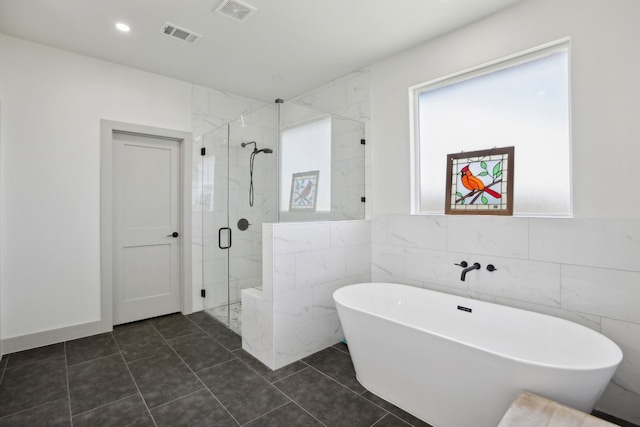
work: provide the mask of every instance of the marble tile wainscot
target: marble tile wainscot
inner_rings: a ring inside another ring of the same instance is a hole
[[[342,286],[371,280],[371,224],[369,220],[355,220],[306,223],[263,224],[263,290],[250,289],[242,291],[243,319],[243,348],[273,370],[303,358],[338,342],[344,338],[332,296],[333,292]]]

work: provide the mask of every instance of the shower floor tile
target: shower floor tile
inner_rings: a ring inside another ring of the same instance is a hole
[[[207,310],[205,311],[209,313],[216,319],[220,322],[226,325],[229,321],[229,328],[238,334],[241,334],[242,326],[242,309],[241,302],[231,303],[231,304],[213,308]]]

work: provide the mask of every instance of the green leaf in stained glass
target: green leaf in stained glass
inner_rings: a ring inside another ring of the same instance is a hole
[[[484,195],[483,197],[482,195],[481,200],[484,205],[487,205],[488,204],[488,200]]]
[[[500,162],[496,164],[493,169],[493,175],[496,176],[497,176],[498,173],[501,173],[501,162]]]
[[[481,162],[481,168],[486,169],[487,167],[487,166],[486,162],[482,161]]]
[[[499,171],[493,175],[495,176],[493,177],[497,178],[501,176],[502,175],[502,171],[501,170]]]
[[[456,192],[456,197],[462,197],[463,196],[460,192]]]
[[[488,172],[484,171],[480,173],[479,176],[487,176],[488,174]]]

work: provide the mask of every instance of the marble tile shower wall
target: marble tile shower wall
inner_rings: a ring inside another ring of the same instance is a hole
[[[276,163],[277,128],[276,114],[268,115],[265,121],[254,122],[252,117],[248,115],[246,127],[241,129],[232,127],[229,151],[230,174],[229,187],[229,225],[233,234],[233,242],[229,252],[229,274],[230,294],[229,298],[231,302],[240,301],[240,290],[262,286],[262,223],[275,222],[277,217],[277,168]],[[261,153],[255,156],[253,172],[253,206],[249,205],[250,171],[250,157],[253,146],[241,147],[242,141],[256,141],[259,149],[270,148],[275,152],[271,154]],[[247,230],[240,230],[236,223],[244,217],[250,224]]]
[[[263,256],[266,267],[265,276],[264,292],[252,294],[243,291],[243,348],[274,370],[338,342],[344,337],[332,296],[334,291],[346,285],[370,280],[371,272],[371,226],[368,220],[357,221],[336,221],[312,223],[286,223],[265,225],[265,239],[270,238],[271,245],[265,245]]]
[[[371,141],[371,125],[370,68],[367,67],[349,74],[292,99],[290,102],[309,108],[347,118],[364,123],[364,139]],[[351,182],[348,186],[350,190],[344,187],[337,191],[345,195],[341,202],[336,202],[336,207],[350,213],[355,209],[362,209],[362,206],[337,206],[346,203],[353,203],[346,193],[355,189],[357,179],[365,179],[365,192],[362,196],[371,194],[371,150],[365,149],[365,157],[363,165],[353,157],[350,163],[342,162],[334,165],[332,173],[340,179],[350,176]],[[367,219],[371,216],[371,203],[366,203],[364,208]],[[338,144],[344,144],[344,141],[337,141]],[[346,168],[350,168],[347,173]]]
[[[637,424],[640,418],[640,320],[640,221],[620,220],[558,219],[449,216],[380,215],[372,219],[372,280],[397,282],[465,296],[547,314],[577,322],[602,333],[617,343],[624,353],[624,360],[597,406],[601,410]],[[483,269],[470,272],[464,282],[460,280],[461,268],[453,264],[463,261],[479,262]],[[498,270],[490,273],[484,268],[491,262]]]
[[[247,115],[263,107],[266,103],[256,100],[236,95],[197,85],[193,85],[192,94],[192,130],[194,141],[203,135],[228,123],[238,119],[242,115]]]
[[[226,287],[227,263],[218,250],[217,231],[221,222],[226,220],[215,213],[215,209],[226,203],[226,192],[218,191],[223,182],[219,177],[226,176],[227,170],[222,161],[216,164],[215,159],[226,158],[227,154],[211,152],[205,160],[200,154],[204,136],[243,115],[249,115],[265,106],[265,103],[193,84],[192,101],[192,131],[193,135],[192,182],[192,262],[193,310],[198,311],[204,308],[200,292],[203,282],[212,297],[207,300],[210,305],[214,306],[226,299]],[[249,231],[236,239],[243,253],[247,251],[248,245],[259,248],[260,242],[255,239],[256,231]],[[252,280],[240,275],[232,283],[236,285],[233,294],[237,299],[237,288],[246,285]],[[239,158],[236,149],[231,151],[230,164],[237,168]],[[255,262],[251,262],[247,271],[260,272],[260,267]],[[219,136],[226,132],[222,129]],[[260,249],[255,253],[260,254]]]
[[[217,228],[210,232],[206,228],[211,216],[210,208],[201,205],[209,203],[209,199],[202,197],[202,173],[210,173],[210,166],[203,165],[200,150],[203,135],[221,127],[226,123],[236,120],[242,115],[252,117],[258,120],[256,111],[262,110],[266,103],[212,89],[193,85],[192,125],[194,141],[193,158],[193,215],[192,274],[194,287],[193,303],[194,311],[203,308],[203,302],[200,296],[200,287],[204,280],[207,287],[218,288],[214,285],[215,279],[202,276],[214,271],[212,265],[221,262],[213,256],[217,246]],[[365,138],[370,138],[370,70],[366,68],[338,79],[293,99],[290,102],[320,111],[335,114],[365,123]],[[335,178],[336,192],[341,198],[334,198],[333,208],[347,212],[347,217],[362,217],[358,212],[362,209],[360,190],[355,187],[362,188],[362,179],[369,184],[372,180],[366,177],[370,172],[370,151],[366,150],[364,163],[349,157],[349,150],[344,150],[340,156],[332,171]],[[270,193],[276,189],[256,188],[256,207],[260,206],[264,208],[265,200],[275,200]],[[346,144],[347,132],[339,124],[335,141],[338,149]],[[250,239],[254,247],[259,244],[254,232],[253,238],[249,239],[250,233],[236,236],[243,241],[244,251],[248,247]],[[244,288],[253,280],[246,277],[238,277],[236,289]],[[249,175],[242,173],[242,165],[237,163],[241,181]],[[248,270],[253,271],[260,266],[253,261]],[[272,178],[267,176],[259,178],[261,182],[267,182]],[[370,214],[370,202],[365,206],[366,216]],[[258,163],[255,173],[262,174],[261,168]],[[238,203],[242,203],[242,190],[238,197]],[[367,184],[365,194],[371,193]],[[355,199],[351,193],[359,193]],[[239,209],[237,221],[242,213]],[[254,223],[258,224],[263,221],[259,219]],[[269,140],[265,137],[255,140]],[[238,161],[249,160],[244,158]]]
[[[365,196],[365,146],[360,142],[364,135],[364,130],[361,122],[333,117],[331,125],[332,138],[331,185],[331,204],[332,220],[363,219],[365,216],[365,205],[360,198]]]

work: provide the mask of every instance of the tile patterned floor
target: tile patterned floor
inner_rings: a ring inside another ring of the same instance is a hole
[[[423,422],[366,391],[356,380],[347,346],[337,344],[276,371],[271,371],[241,348],[241,337],[223,326],[205,312],[185,316],[176,314],[116,327],[113,332],[6,355],[0,361],[0,426],[241,426],[260,427],[265,426],[392,427],[429,426]]]
[[[241,335],[242,325],[242,307],[241,302],[236,302],[231,304],[204,310],[224,324],[229,324],[229,328],[235,332]]]

